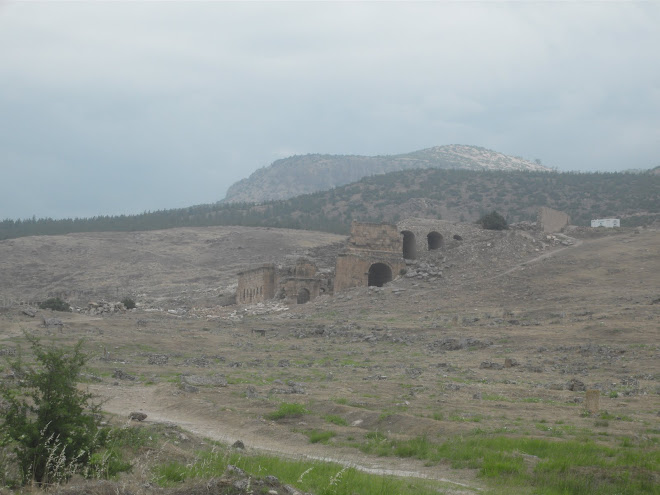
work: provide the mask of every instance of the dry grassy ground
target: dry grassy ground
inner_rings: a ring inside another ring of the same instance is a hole
[[[485,487],[474,469],[454,469],[448,464],[369,455],[359,450],[368,432],[379,432],[395,440],[423,435],[434,440],[478,433],[559,440],[589,437],[616,448],[623,438],[659,439],[660,406],[660,232],[643,230],[580,238],[581,242],[546,256],[517,242],[511,233],[488,233],[482,240],[433,256],[447,268],[442,279],[432,282],[402,277],[381,289],[359,288],[276,313],[215,312],[213,318],[138,311],[104,318],[58,313],[66,323],[63,331],[46,329],[15,306],[0,313],[0,349],[14,348],[23,339],[22,332],[36,333],[56,342],[72,342],[82,337],[95,357],[90,364],[88,386],[107,401],[103,408],[124,418],[131,410],[148,413],[147,422],[173,422],[200,436],[230,442],[241,439],[249,450],[273,451],[282,455],[332,459],[372,469],[455,481],[454,492]],[[136,265],[132,271],[147,292],[152,277],[157,291],[172,293],[179,285],[166,286],[162,274]],[[301,403],[310,411],[301,418],[266,419],[282,403]],[[600,408],[597,414],[584,414],[585,388],[600,390]],[[333,237],[301,232],[298,247],[306,242],[334,241]],[[326,443],[309,443],[312,430],[333,433]],[[490,258],[494,245],[505,243],[517,252]],[[222,250],[220,241],[214,255],[222,260],[239,254]],[[205,228],[199,247],[210,242]],[[147,327],[137,327],[137,319],[147,320]],[[88,272],[87,281],[100,276]],[[166,245],[167,231],[159,241]],[[191,272],[206,271],[196,265]]]

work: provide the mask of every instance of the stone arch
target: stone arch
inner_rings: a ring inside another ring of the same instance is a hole
[[[416,241],[414,233],[410,231],[406,230],[401,232],[403,236],[403,259],[416,259]]]
[[[392,280],[392,270],[387,264],[383,263],[375,263],[370,266],[368,274],[368,286],[374,286],[381,287]]]
[[[297,299],[297,304],[304,304],[310,301],[310,291],[306,288],[301,288],[298,292]]]
[[[428,250],[434,250],[441,249],[444,245],[444,240],[442,235],[435,231],[431,231],[427,236],[428,246]]]

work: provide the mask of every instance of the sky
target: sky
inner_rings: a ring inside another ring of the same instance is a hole
[[[0,220],[36,217],[67,218],[138,213],[220,201],[230,185],[278,159],[306,153],[389,155],[449,144],[475,145],[541,162],[562,171],[616,171],[660,166],[660,2],[354,2],[48,1],[0,1]]]

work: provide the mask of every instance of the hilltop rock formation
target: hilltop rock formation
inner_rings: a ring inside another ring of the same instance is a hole
[[[514,157],[480,147],[463,145],[445,145],[417,151],[405,154],[373,157],[354,155],[330,155],[312,154],[295,156],[275,161],[269,166],[256,171],[251,176],[232,185],[227,192],[224,202],[260,202],[285,199],[300,195],[328,189],[351,183],[368,176],[403,170],[431,168],[450,169],[526,171],[551,171],[548,167],[518,157]]]

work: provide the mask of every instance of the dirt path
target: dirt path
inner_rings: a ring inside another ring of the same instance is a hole
[[[488,278],[483,280],[491,280],[499,278],[507,275],[523,268],[530,265],[544,260],[555,256],[560,253],[568,249],[576,248],[582,245],[583,241],[578,239],[570,238],[574,241],[574,244],[567,246],[548,252],[536,257],[518,264],[507,270],[501,273],[494,276]]]
[[[174,395],[171,384],[162,384],[157,386],[132,386],[94,385],[90,390],[103,400],[103,410],[125,418],[131,411],[143,411],[149,415],[147,421],[173,423],[197,435],[230,444],[240,439],[248,450],[271,454],[290,459],[306,459],[331,462],[372,474],[433,480],[447,483],[447,494],[471,494],[482,489],[474,479],[474,473],[466,470],[454,471],[442,465],[426,466],[420,461],[397,458],[371,457],[348,448],[332,448],[319,444],[301,443],[291,432],[260,418],[252,418],[247,414],[240,415],[219,411],[211,416],[200,399]]]

